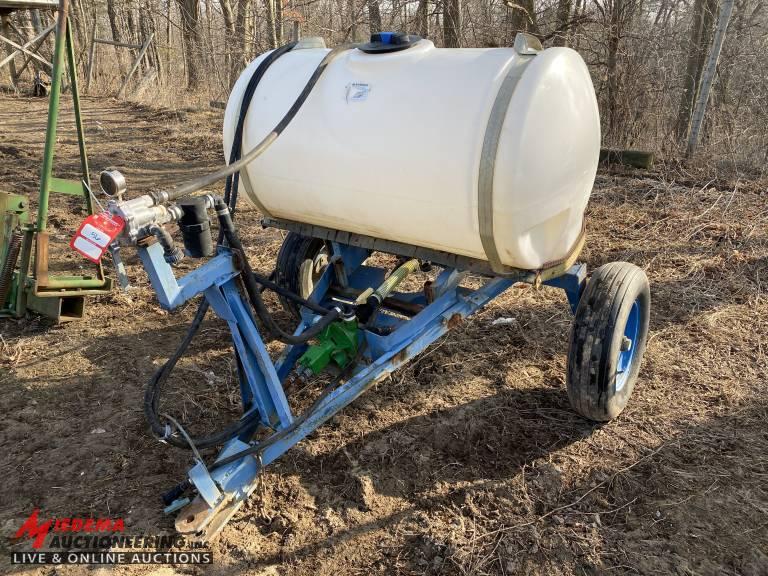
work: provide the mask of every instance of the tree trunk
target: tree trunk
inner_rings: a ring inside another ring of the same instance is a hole
[[[111,30],[112,34],[113,40],[119,42],[121,41],[121,37],[120,28],[117,19],[117,13],[115,7],[115,0],[107,0],[107,12]]]
[[[349,17],[349,23],[347,27],[347,32],[345,36],[345,40],[353,43],[358,41],[357,16],[357,4],[356,0],[346,0],[347,4],[347,10]]]
[[[69,4],[69,17],[72,27],[73,35],[75,42],[75,53],[77,58],[77,48],[85,46],[85,38],[86,34],[83,30],[84,22],[81,18],[78,9],[79,2],[74,1]]]
[[[283,0],[275,0],[275,20],[276,40],[278,47],[284,43],[283,20]]]
[[[578,51],[580,36],[576,33],[575,26],[569,27],[568,39],[568,44],[574,49]],[[583,15],[585,8],[585,0],[575,0],[573,8],[573,17],[574,21],[578,19]]]
[[[128,38],[130,42],[141,45],[142,41],[139,37],[135,20],[134,11],[134,0],[129,0],[124,3],[124,7],[126,18],[126,22],[128,30]],[[134,58],[138,51],[139,50],[132,50]]]
[[[275,18],[275,0],[264,0],[264,4],[266,9],[267,36],[269,47],[273,49],[277,47],[276,21]]]
[[[717,102],[719,106],[728,107],[733,102],[729,90],[730,82],[734,68],[732,65],[718,71],[717,94]],[[747,18],[747,8],[748,0],[742,0],[736,2],[734,7],[735,19],[733,23],[730,27],[732,30],[732,36],[736,38],[742,38],[748,23]],[[720,56],[726,61],[734,61],[743,53],[744,47],[741,43],[731,43],[723,47],[723,54]]]
[[[172,25],[173,3],[168,1],[166,4],[167,9],[166,26],[166,41],[165,58],[166,68],[168,71],[168,75],[170,78],[172,69],[171,64],[171,53],[173,41],[173,29]],[[182,65],[184,65],[183,60],[182,56]]]
[[[122,42],[122,37],[120,27],[118,22],[117,13],[115,5],[115,0],[107,0],[107,11],[113,40],[117,42]],[[112,46],[115,53],[115,58],[118,64],[119,69],[122,76],[126,74],[125,66],[121,57],[120,50],[117,46]]]
[[[369,26],[371,34],[382,31],[382,18],[378,0],[368,0],[367,4],[369,19]]]
[[[556,19],[557,27],[553,40],[553,46],[568,46],[569,23],[571,15],[571,0],[558,0]]]
[[[244,66],[249,62],[249,56],[246,49],[246,39],[248,24],[248,13],[250,0],[238,0],[233,43],[233,55],[231,80],[234,81],[239,75]]]
[[[706,67],[703,71],[701,81],[700,91],[697,96],[696,105],[692,117],[690,134],[687,146],[686,155],[690,157],[694,153],[697,146],[710,92],[716,71],[725,36],[732,12],[734,0],[723,0],[711,48],[707,60]]]
[[[709,37],[708,24],[712,19],[707,17],[709,0],[695,0],[693,7],[692,19],[688,47],[688,55],[684,80],[684,86],[679,106],[676,124],[676,135],[679,140],[684,140],[688,132],[693,105],[696,97],[705,51],[705,47]]]
[[[199,87],[202,79],[201,59],[201,43],[199,23],[199,11],[198,0],[177,0],[180,9],[182,20],[182,36],[184,53],[187,64],[187,89],[193,90]]]
[[[152,34],[157,32],[155,22],[152,16],[150,0],[141,0],[139,6],[139,29],[142,42]],[[162,79],[162,66],[157,47],[157,43],[153,42],[148,49],[146,58],[148,63],[148,68],[153,68],[157,72],[158,78]]]
[[[623,20],[624,0],[614,0],[610,14],[610,20],[607,45],[607,101],[606,105],[607,115],[608,134],[615,136],[619,126],[619,113],[618,109],[621,84],[618,56],[623,30]]]
[[[536,17],[534,4],[533,0],[522,0],[518,1],[510,0],[505,0],[505,2],[510,9],[510,18],[512,27],[515,33],[520,31],[532,33],[538,35],[539,31]]]
[[[232,43],[235,38],[235,21],[234,14],[230,0],[220,0],[220,4],[225,27],[225,40],[224,44],[225,50],[224,56],[225,60],[225,70],[227,71],[230,88],[234,82],[233,75],[233,62]]]
[[[417,11],[417,33],[423,38],[427,38],[429,35],[429,7],[428,0],[419,0]]]
[[[450,48],[458,48],[461,44],[460,36],[461,32],[461,0],[443,0],[443,28],[444,46]]]
[[[40,18],[40,14],[38,9],[33,9],[29,11],[29,18],[36,36],[42,33],[43,29]]]
[[[10,37],[10,33],[9,16],[3,12],[0,16],[0,32],[6,37]],[[16,87],[17,73],[14,60],[12,59],[8,64],[10,85],[15,91]],[[8,44],[2,43],[5,46],[8,57],[14,53],[14,48]]]

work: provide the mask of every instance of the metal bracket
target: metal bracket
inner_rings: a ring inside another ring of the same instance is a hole
[[[204,463],[199,460],[196,465],[191,468],[188,473],[189,478],[193,483],[197,489],[200,495],[210,507],[214,507],[222,500],[222,494],[213,479],[210,475]]]

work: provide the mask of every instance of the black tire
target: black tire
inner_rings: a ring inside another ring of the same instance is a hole
[[[325,244],[323,240],[304,236],[293,232],[289,232],[283,242],[277,256],[275,281],[283,287],[305,298],[310,295],[302,292],[301,267],[306,260],[314,261],[325,249]],[[301,318],[299,308],[295,302],[279,295],[282,306],[297,319]]]
[[[643,270],[632,264],[624,262],[615,262],[601,266],[593,272],[581,297],[575,316],[571,332],[567,368],[567,388],[570,401],[576,411],[590,420],[605,422],[617,417],[627,405],[636,381],[647,340],[650,314],[650,291],[648,279]]]

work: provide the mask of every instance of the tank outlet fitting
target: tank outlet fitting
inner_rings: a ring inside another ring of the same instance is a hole
[[[355,301],[355,305],[362,305],[366,303],[368,299],[374,292],[373,288],[369,287],[359,294],[359,295]]]

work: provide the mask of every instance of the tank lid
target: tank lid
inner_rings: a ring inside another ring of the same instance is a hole
[[[379,32],[371,35],[369,42],[357,47],[362,51],[368,53],[385,53],[398,51],[406,49],[412,46],[421,40],[421,37],[416,35],[410,35],[400,32]]]

